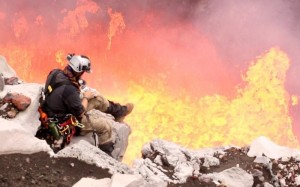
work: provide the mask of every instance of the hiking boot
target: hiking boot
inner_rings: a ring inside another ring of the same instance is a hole
[[[126,109],[122,115],[115,119],[116,122],[123,122],[123,121],[127,115],[131,113],[134,107],[135,106],[131,103],[127,103],[125,106]]]

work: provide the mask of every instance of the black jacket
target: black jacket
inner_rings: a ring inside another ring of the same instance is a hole
[[[47,90],[48,86],[49,85],[52,78],[53,77],[53,80],[51,85],[62,82],[66,82],[54,89],[51,93],[47,94],[46,95],[45,101],[42,107],[43,111],[47,113],[48,117],[52,117],[55,115],[61,115],[72,114],[78,118],[84,111],[80,97],[80,91],[78,87],[76,85],[72,84],[71,80],[64,74],[62,70],[54,70],[49,73],[45,86],[45,91]],[[53,75],[55,71],[59,71],[54,78]]]

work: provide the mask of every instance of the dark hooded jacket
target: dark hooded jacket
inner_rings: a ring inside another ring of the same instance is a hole
[[[72,82],[69,78],[64,72],[64,71],[57,69],[55,69],[49,73],[45,86],[45,92],[47,89],[51,81],[51,85],[53,85],[58,83],[65,82],[51,91],[48,95],[46,91],[45,101],[42,106],[43,111],[47,113],[48,117],[53,117],[54,115],[63,116],[67,114],[71,114],[78,118],[79,120],[79,117],[84,111],[80,97],[80,91],[77,85]],[[55,75],[56,70],[57,71],[59,72]],[[53,81],[52,79],[53,76]]]

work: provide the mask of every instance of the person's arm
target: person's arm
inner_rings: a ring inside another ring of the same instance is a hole
[[[86,92],[83,94],[83,98],[80,98],[80,93],[74,86],[70,85],[66,85],[66,88],[63,94],[64,101],[70,113],[79,118],[83,116],[83,115],[86,111],[88,103],[88,99],[89,101],[92,97],[93,99],[93,94],[90,92]]]
[[[84,111],[80,116],[82,117],[86,111],[87,110],[88,102],[88,101],[94,97],[94,94],[92,92],[88,91],[87,91],[83,93],[82,103],[83,109],[84,107]]]

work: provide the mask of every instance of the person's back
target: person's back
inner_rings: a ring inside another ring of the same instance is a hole
[[[80,97],[80,91],[78,85],[70,80],[67,76],[62,70],[56,69],[52,71],[51,71],[47,78],[46,85],[45,83],[46,96],[45,101],[42,107],[43,110],[47,113],[49,117],[53,117],[55,115],[59,115],[63,116],[68,114],[72,114],[78,118],[84,111]],[[58,85],[54,90],[53,85]],[[50,94],[48,89],[50,88],[51,92]],[[49,84],[52,87],[49,88]]]

